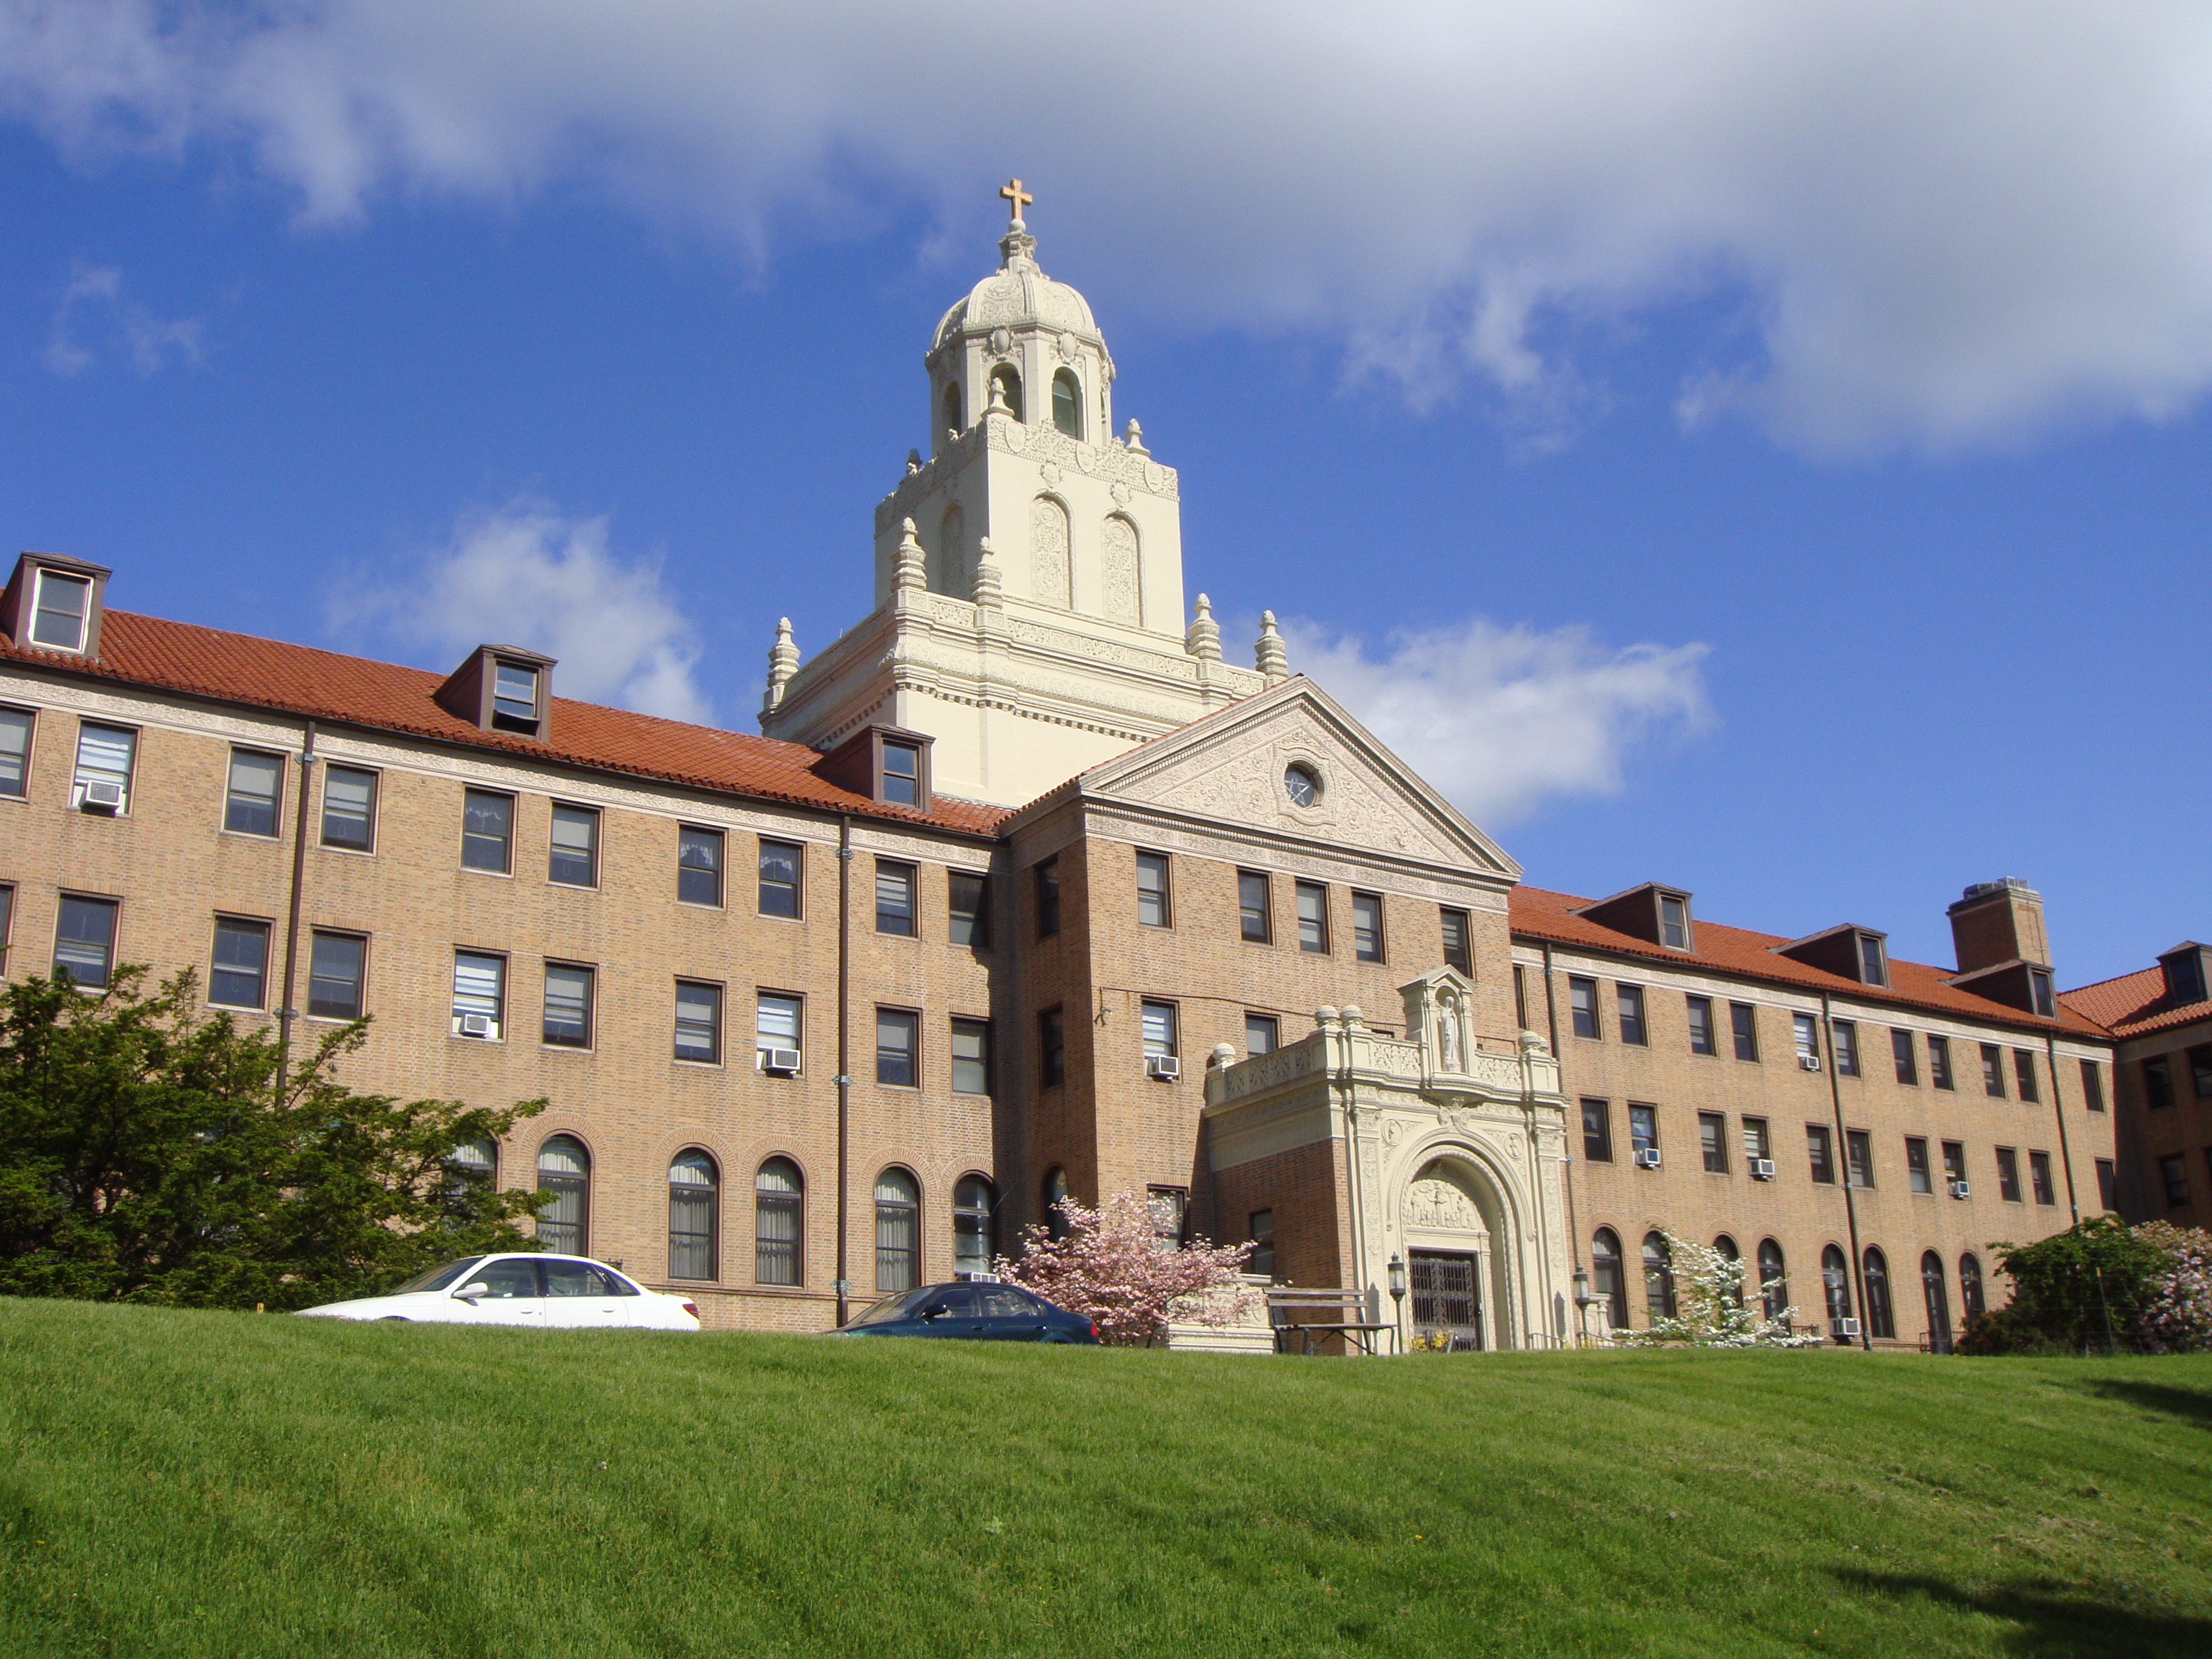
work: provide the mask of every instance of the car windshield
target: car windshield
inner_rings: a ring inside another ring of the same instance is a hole
[[[868,1309],[850,1322],[854,1328],[894,1321],[906,1316],[909,1310],[917,1310],[939,1286],[925,1286],[910,1291],[887,1297]]]
[[[459,1281],[463,1274],[483,1258],[479,1255],[452,1261],[425,1271],[388,1293],[397,1295],[414,1292],[442,1291]]]

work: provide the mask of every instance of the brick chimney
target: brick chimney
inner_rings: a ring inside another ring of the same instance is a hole
[[[2048,968],[2050,955],[2041,896],[2019,878],[2008,877],[1966,887],[1962,899],[1950,906],[1948,912],[1954,934],[1958,974],[1962,978],[2003,963],[2020,961]]]

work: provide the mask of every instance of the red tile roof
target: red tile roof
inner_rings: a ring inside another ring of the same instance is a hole
[[[877,803],[818,776],[819,754],[803,745],[556,697],[552,701],[551,743],[480,728],[452,714],[433,700],[444,677],[425,671],[110,609],[104,611],[98,660],[0,642],[0,658],[126,684],[222,700],[299,716],[660,781],[708,791],[763,799],[831,811],[989,836],[1007,815],[1005,809],[939,796],[932,813]]]
[[[1890,958],[1890,988],[1872,987],[1776,953],[1774,947],[1792,943],[1792,938],[1733,927],[1699,919],[1694,923],[1695,951],[1673,951],[1572,914],[1595,901],[1521,884],[1510,891],[1510,922],[1515,934],[1764,981],[1814,994],[1824,991],[2027,1028],[2103,1036],[2100,1024],[2062,1005],[2059,1019],[2047,1020],[1950,985],[1948,969]]]
[[[2060,994],[2061,1004],[2122,1036],[2131,1036],[2212,1018],[2212,1000],[2179,1005],[2169,1005],[2163,968],[2153,967]]]

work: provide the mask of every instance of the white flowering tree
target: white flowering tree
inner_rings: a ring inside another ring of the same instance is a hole
[[[1162,1246],[1154,1202],[1148,1198],[1126,1190],[1109,1196],[1095,1209],[1066,1198],[1056,1204],[1067,1229],[1057,1240],[1041,1224],[1024,1230],[1018,1257],[997,1260],[999,1277],[1033,1291],[1057,1305],[1095,1320],[1103,1342],[1123,1346],[1148,1346],[1163,1339],[1170,1317],[1219,1328],[1241,1316],[1254,1298],[1239,1277],[1252,1245],[1216,1246],[1200,1238],[1177,1248]]]
[[[1663,1234],[1670,1254],[1674,1290],[1674,1316],[1653,1321],[1644,1331],[1614,1330],[1614,1340],[1644,1346],[1680,1341],[1692,1346],[1734,1348],[1817,1346],[1821,1338],[1793,1334],[1791,1322],[1797,1310],[1790,1306],[1769,1319],[1757,1297],[1746,1296],[1745,1262],[1669,1232]]]

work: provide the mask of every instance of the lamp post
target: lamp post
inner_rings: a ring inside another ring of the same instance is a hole
[[[1395,1252],[1387,1267],[1389,1290],[1394,1302],[1394,1326],[1398,1351],[1402,1353],[1403,1345],[1403,1302],[1407,1288],[1407,1266],[1401,1257]]]
[[[1574,1300],[1579,1315],[1577,1335],[1577,1347],[1585,1346],[1587,1339],[1587,1310],[1598,1299],[1590,1293],[1589,1273],[1578,1265],[1571,1276],[1575,1290]]]

